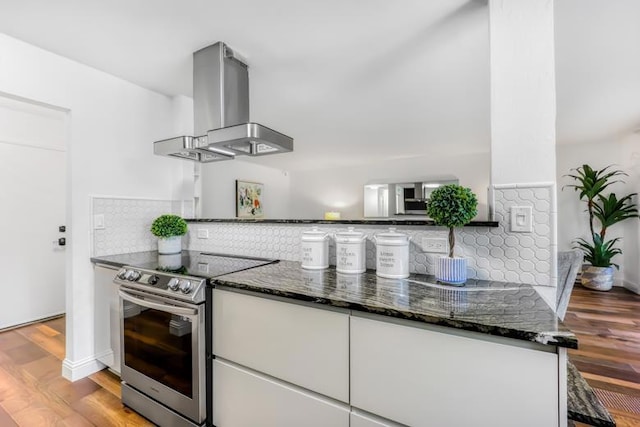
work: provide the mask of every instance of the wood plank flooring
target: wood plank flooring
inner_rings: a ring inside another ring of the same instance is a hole
[[[121,404],[119,378],[105,370],[72,383],[61,377],[61,366],[65,350],[65,318],[59,318],[0,333],[0,427],[79,426],[154,426]],[[603,401],[614,417],[619,427],[640,427],[640,296],[621,288],[616,288],[606,293],[588,290],[577,285],[572,295],[564,323],[578,335],[580,349],[569,351],[569,357]]]
[[[65,352],[65,319],[63,317],[0,333],[0,426],[49,427],[122,426],[133,427],[154,425],[121,404],[119,378],[108,371],[104,370],[72,383],[61,377],[61,367]]]
[[[618,427],[640,427],[640,296],[625,289],[617,287],[608,292],[592,291],[577,284],[573,291],[564,322],[578,337],[579,349],[569,351],[569,357],[605,405],[616,421]]]

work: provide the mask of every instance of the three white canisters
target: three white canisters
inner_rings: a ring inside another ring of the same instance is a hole
[[[409,276],[409,243],[411,239],[409,235],[398,232],[393,227],[388,230],[377,234],[372,237],[376,243],[376,274],[384,278],[401,279]],[[366,245],[367,235],[350,227],[345,231],[339,231],[334,234],[336,245],[336,272],[346,274],[358,274],[366,271]],[[303,269],[314,270],[325,269],[329,267],[329,246],[330,234],[314,227],[302,233],[301,244],[301,261]]]

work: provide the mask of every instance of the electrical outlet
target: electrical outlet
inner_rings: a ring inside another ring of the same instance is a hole
[[[443,238],[435,238],[423,237],[422,242],[422,251],[432,253],[448,253],[448,246],[447,239]]]
[[[94,230],[105,229],[105,221],[104,214],[95,214],[93,217],[93,226]]]
[[[525,232],[530,233],[533,231],[532,222],[532,206],[511,206],[510,217],[511,220],[510,229],[511,232]]]
[[[208,239],[209,237],[209,229],[198,229],[197,232],[197,237],[200,239]]]

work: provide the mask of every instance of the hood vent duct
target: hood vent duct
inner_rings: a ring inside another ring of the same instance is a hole
[[[197,136],[183,136],[154,142],[154,154],[170,156],[202,162],[229,160],[241,155],[258,156],[293,151],[293,139],[283,134],[262,125],[249,122],[249,92],[248,65],[222,41],[193,53],[194,93],[194,131]]]

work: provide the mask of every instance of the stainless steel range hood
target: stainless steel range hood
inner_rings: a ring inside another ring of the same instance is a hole
[[[258,156],[293,151],[293,143],[292,138],[260,124],[249,122],[249,96],[248,65],[222,41],[193,53],[194,91],[194,131],[197,136],[183,136],[154,142],[154,154],[183,158],[200,162],[229,160],[241,155]]]

